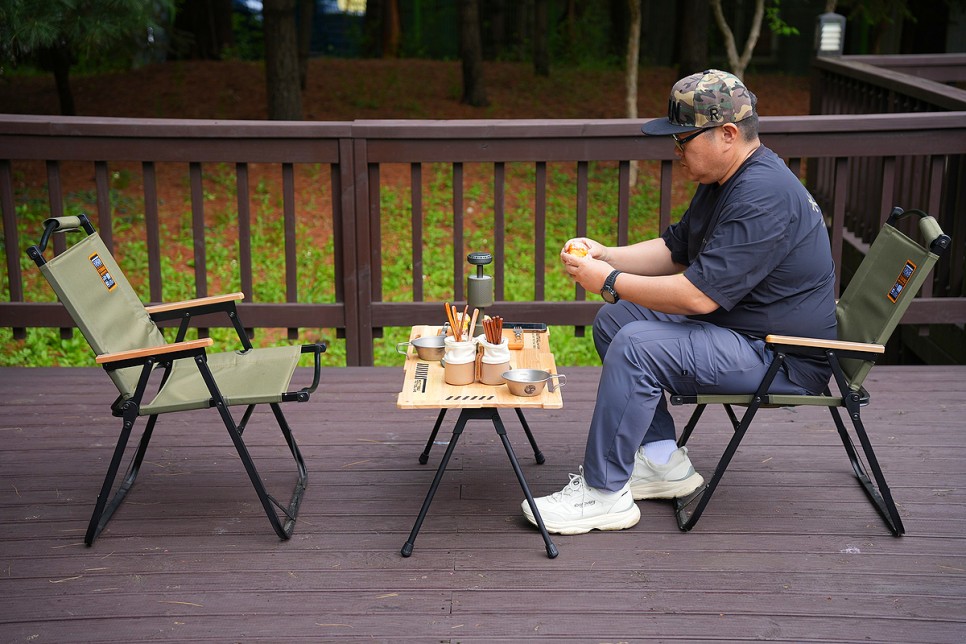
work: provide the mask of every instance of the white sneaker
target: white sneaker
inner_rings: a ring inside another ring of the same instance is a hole
[[[673,452],[667,464],[658,465],[646,458],[643,447],[637,451],[634,468],[629,483],[634,500],[653,499],[670,499],[685,496],[699,488],[704,482],[703,477],[695,471],[687,453],[687,447],[679,448]]]
[[[570,483],[558,493],[534,499],[548,532],[563,534],[582,534],[594,529],[603,530],[618,530],[633,527],[640,519],[640,512],[633,500],[628,483],[619,492],[609,492],[587,486],[580,467],[580,474],[570,474]],[[522,503],[523,512],[529,522],[537,525],[528,502],[525,499]]]

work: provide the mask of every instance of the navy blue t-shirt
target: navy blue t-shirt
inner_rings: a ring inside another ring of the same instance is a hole
[[[710,314],[691,316],[759,339],[771,334],[836,339],[834,268],[828,235],[819,206],[798,179],[775,153],[761,145],[725,184],[700,184],[681,222],[670,226],[662,236],[676,263],[686,266],[684,276],[721,307]],[[790,355],[788,359],[788,378],[812,392],[820,392],[827,384],[830,372],[827,366],[813,359]]]

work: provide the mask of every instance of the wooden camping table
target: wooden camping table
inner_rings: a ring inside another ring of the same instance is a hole
[[[405,363],[403,387],[397,398],[397,407],[401,409],[440,409],[439,414],[426,446],[418,460],[425,465],[447,410],[459,408],[460,412],[452,436],[410,535],[401,551],[403,556],[410,556],[417,535],[466,422],[471,419],[490,420],[501,439],[512,466],[541,532],[550,558],[556,557],[558,553],[548,534],[507,436],[498,410],[505,408],[513,408],[522,424],[538,463],[543,463],[544,459],[523,414],[523,409],[558,409],[563,407],[560,387],[550,393],[548,385],[538,396],[522,397],[512,395],[505,385],[487,385],[477,382],[469,385],[457,386],[445,384],[443,368],[439,361],[425,361],[418,358],[414,348],[410,346]],[[540,369],[556,374],[556,365],[549,344],[549,332],[524,331],[522,349],[510,351],[510,368]],[[412,328],[410,341],[420,337],[439,335],[440,326],[417,325]],[[512,328],[504,328],[504,336],[511,339],[515,336]]]

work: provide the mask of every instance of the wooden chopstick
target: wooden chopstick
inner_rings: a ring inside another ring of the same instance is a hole
[[[460,337],[459,332],[455,324],[455,320],[453,316],[453,309],[447,301],[445,304],[446,316],[452,330],[453,330],[454,340],[460,341]]]
[[[477,321],[479,312],[479,308],[474,308],[474,310],[471,318],[470,325],[468,332],[471,338],[475,332],[475,328]]]
[[[484,334],[487,341],[492,344],[500,344],[502,341],[502,326],[503,322],[502,317],[496,316],[497,317],[485,318],[482,323],[484,330]]]

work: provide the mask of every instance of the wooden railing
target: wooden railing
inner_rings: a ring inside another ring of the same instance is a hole
[[[941,221],[952,240],[947,259],[936,266],[936,278],[931,285],[933,295],[960,298],[966,295],[963,258],[966,254],[966,139],[958,134],[959,153],[942,156],[907,154],[895,157],[868,155],[853,159],[847,177],[844,223],[847,237],[854,252],[846,254],[839,260],[846,275],[850,274],[881,226],[880,214],[867,207],[870,199],[880,195],[899,204],[928,203],[938,208],[930,211]],[[934,116],[945,113],[962,113],[966,108],[966,90],[961,88],[966,76],[966,54],[931,54],[925,55],[855,56],[819,58],[813,63],[812,114],[843,115],[897,114],[929,112]],[[924,361],[966,362],[966,332],[960,327],[949,326],[932,328],[930,333],[906,325],[897,335],[900,342]],[[808,185],[831,186],[837,169],[835,159],[818,159],[809,168]],[[896,131],[897,143],[916,136],[914,132]]]
[[[146,250],[146,297],[153,302],[162,300],[162,257],[158,186],[159,167],[174,164],[189,190],[196,297],[207,295],[205,171],[213,164],[233,164],[236,196],[240,287],[250,297],[239,307],[246,325],[261,328],[336,328],[346,339],[347,365],[368,365],[373,363],[373,340],[380,328],[438,322],[438,302],[425,301],[423,285],[423,170],[429,164],[444,164],[451,175],[453,270],[450,300],[464,300],[465,258],[467,249],[464,176],[468,166],[481,164],[492,178],[492,195],[485,206],[493,212],[492,248],[495,291],[502,315],[515,320],[579,326],[591,324],[600,300],[577,291],[571,300],[548,301],[544,287],[545,268],[558,251],[560,240],[547,238],[548,164],[566,164],[576,188],[569,230],[579,235],[588,229],[588,173],[592,163],[612,164],[617,177],[612,241],[627,243],[631,200],[638,194],[631,186],[631,161],[651,162],[641,170],[657,182],[659,228],[672,222],[674,148],[666,139],[641,136],[638,121],[359,121],[348,123],[293,123],[110,119],[73,117],[0,116],[0,195],[9,301],[0,303],[0,324],[20,334],[28,327],[69,327],[73,325],[60,303],[24,301],[22,256],[34,239],[20,238],[17,215],[24,174],[44,163],[48,210],[53,217],[64,212],[63,166],[81,161],[97,209],[89,213],[110,246],[115,215],[109,177],[118,163],[139,165],[144,204],[136,219]],[[962,220],[947,205],[963,187],[950,168],[966,154],[966,111],[940,113],[812,116],[762,118],[762,141],[783,157],[800,177],[818,160],[827,160],[831,170],[808,186],[825,207],[837,266],[845,248],[861,247],[870,231],[851,231],[845,214],[856,203],[880,224],[894,204],[936,213],[946,231],[962,238]],[[250,175],[255,165],[269,164],[281,174],[284,241],[276,259],[285,265],[284,302],[253,302],[251,242],[252,217]],[[403,163],[412,214],[411,232],[412,302],[384,302],[382,267],[388,249],[382,246],[380,202],[386,191],[401,189],[384,181],[384,172]],[[508,302],[505,273],[507,164],[524,164],[533,167],[532,246],[533,299]],[[949,257],[903,320],[903,324],[965,324],[961,257]],[[312,219],[325,221],[332,238],[307,240],[314,244],[333,244],[332,302],[306,301],[298,292],[297,229]],[[312,187],[329,195],[325,210],[298,211],[297,174],[303,164],[328,166],[327,185]],[[848,180],[857,167],[880,174],[879,189],[871,193]],[[907,158],[926,159],[913,177],[904,171]],[[895,200],[911,185],[920,186],[903,201]]]

